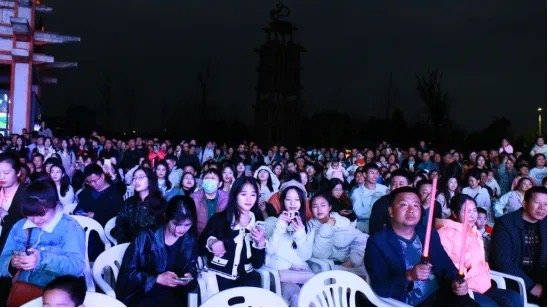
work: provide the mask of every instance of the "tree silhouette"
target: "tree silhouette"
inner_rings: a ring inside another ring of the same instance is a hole
[[[444,91],[442,87],[443,73],[437,70],[428,69],[425,76],[416,76],[417,80],[417,84],[416,88],[420,97],[424,103],[427,116],[427,125],[432,134],[433,141],[440,142],[447,142],[447,141],[452,125],[449,114],[451,100],[448,92]]]

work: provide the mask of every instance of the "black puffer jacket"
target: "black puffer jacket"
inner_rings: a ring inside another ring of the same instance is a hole
[[[165,224],[154,231],[147,231],[140,233],[134,241],[129,246],[125,253],[117,280],[116,291],[117,298],[127,305],[135,301],[135,297],[146,296],[146,293],[151,291],[155,284],[157,276],[167,270],[167,253],[164,241],[164,234]],[[187,273],[191,273],[194,278],[187,286],[181,288],[188,291],[194,289],[196,286],[197,273],[196,264],[197,253],[196,248],[196,236],[188,232],[183,237],[183,241],[177,261],[178,267],[175,273],[180,277]]]

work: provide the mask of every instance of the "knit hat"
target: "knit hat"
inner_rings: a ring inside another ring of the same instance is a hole
[[[280,192],[290,187],[295,187],[302,191],[306,196],[307,194],[307,192],[304,185],[303,186],[301,182],[295,180],[291,180],[281,184],[280,188]]]

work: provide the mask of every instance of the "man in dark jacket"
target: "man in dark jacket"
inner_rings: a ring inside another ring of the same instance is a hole
[[[547,237],[547,192],[546,187],[536,186],[525,192],[523,209],[504,215],[496,221],[492,237],[491,250],[496,253],[490,253],[490,265],[496,270],[523,278],[529,295],[528,301],[545,307],[547,302],[546,295]]]
[[[369,235],[373,235],[373,234],[382,230],[386,224],[386,226],[390,226],[390,217],[388,212],[390,197],[390,195],[385,195],[376,201],[373,205],[371,216],[369,222]],[[392,172],[390,179],[390,186],[391,192],[401,187],[408,186],[412,186],[414,179],[411,173],[404,169],[399,169]]]
[[[390,297],[414,306],[478,306],[468,295],[468,287],[466,281],[457,282],[457,270],[441,244],[439,236],[434,229],[431,234],[427,264],[421,263],[422,248],[424,244],[426,230],[420,223],[422,206],[418,193],[413,187],[401,187],[392,192],[390,201],[389,214],[391,218],[391,226],[384,229],[369,238],[365,252],[364,262],[371,279],[371,287],[380,297]]]

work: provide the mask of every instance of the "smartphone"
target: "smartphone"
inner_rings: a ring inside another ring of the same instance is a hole
[[[299,212],[297,211],[287,211],[287,214],[290,219],[293,219],[297,217],[298,215],[299,217]]]
[[[104,159],[104,165],[109,166],[109,168],[112,164],[111,160],[109,159]]]
[[[265,222],[263,221],[256,221],[255,223],[255,227],[259,228],[260,229],[265,230]]]

